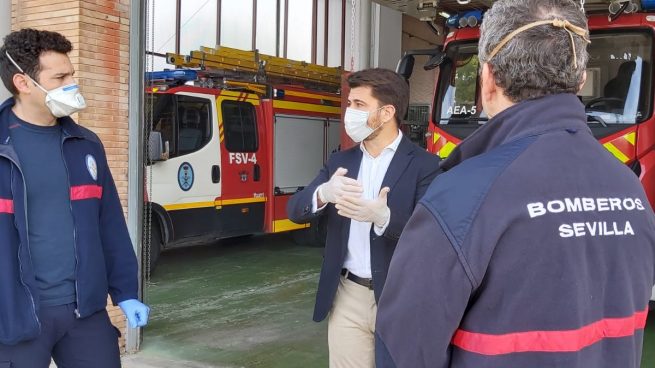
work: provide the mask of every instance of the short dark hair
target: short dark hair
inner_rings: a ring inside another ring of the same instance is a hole
[[[23,70],[27,74],[36,81],[39,81],[38,76],[41,70],[40,60],[39,58],[43,53],[52,51],[67,55],[72,49],[72,43],[59,33],[26,28],[11,33],[4,38],[4,43],[0,49],[0,77],[4,85],[15,97],[18,93],[13,83],[13,76],[21,72],[13,64],[6,55],[7,52],[13,59]]]
[[[372,91],[372,96],[381,102],[382,106],[387,105],[393,105],[396,111],[395,116],[399,125],[407,112],[409,101],[409,88],[408,84],[403,77],[391,70],[380,68],[372,68],[366,69],[353,73],[348,77],[347,81],[350,88],[363,87],[370,87]]]

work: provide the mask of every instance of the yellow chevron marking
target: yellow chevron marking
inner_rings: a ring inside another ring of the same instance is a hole
[[[447,142],[442,149],[438,153],[441,158],[445,158],[449,156],[451,152],[455,149],[456,145],[451,142]]]
[[[636,132],[632,132],[624,136],[624,137],[628,142],[634,146],[635,145],[636,137]]]
[[[621,161],[621,162],[626,163],[629,161],[629,158],[615,146],[611,143],[605,143],[604,145],[606,149],[608,149],[615,157]]]
[[[440,134],[434,133],[433,140],[433,144],[437,144],[435,143],[441,138]]]

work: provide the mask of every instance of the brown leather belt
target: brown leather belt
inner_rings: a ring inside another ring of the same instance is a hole
[[[347,279],[352,281],[371,290],[373,290],[373,280],[370,278],[362,278],[350,272],[346,269],[345,268],[341,270],[341,275],[346,277]]]

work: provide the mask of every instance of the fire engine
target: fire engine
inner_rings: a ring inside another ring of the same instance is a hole
[[[577,95],[585,106],[589,127],[597,139],[619,160],[630,167],[640,179],[651,204],[655,207],[655,117],[653,113],[655,94],[653,72],[653,43],[655,31],[655,1],[651,0],[589,0],[580,2],[587,14],[591,40],[588,49],[590,56],[587,68],[587,82]],[[477,55],[478,51],[479,26],[484,18],[484,11],[492,5],[494,1],[484,0],[420,1],[419,7],[435,8],[436,13],[447,17],[446,24],[449,29],[443,48],[411,51],[405,54],[398,65],[398,72],[409,79],[412,72],[415,55],[429,55],[425,70],[439,68],[434,94],[430,122],[426,136],[428,150],[445,158],[452,152],[456,145],[488,120],[480,104],[478,70],[480,66]]]
[[[175,69],[147,73],[145,113],[148,139],[147,202],[152,214],[151,244],[148,258],[150,268],[154,266],[160,251],[217,239],[261,233],[277,233],[300,229],[304,236],[310,236],[309,225],[297,225],[288,220],[285,208],[290,196],[312,180],[331,152],[339,149],[341,129],[340,114],[341,69],[309,64],[252,52],[221,47],[217,48],[202,48],[187,55],[167,54],[167,60]]]

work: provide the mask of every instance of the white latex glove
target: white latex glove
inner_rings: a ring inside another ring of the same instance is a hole
[[[328,182],[321,184],[318,189],[318,196],[321,202],[326,203],[336,203],[339,198],[345,195],[356,197],[360,197],[363,190],[362,186],[355,180],[344,175],[349,171],[341,167],[337,169]]]
[[[382,227],[386,225],[390,217],[390,210],[387,205],[387,195],[391,188],[384,187],[376,199],[370,200],[359,197],[344,196],[337,200],[336,207],[339,215],[361,222],[371,222],[377,226]]]

